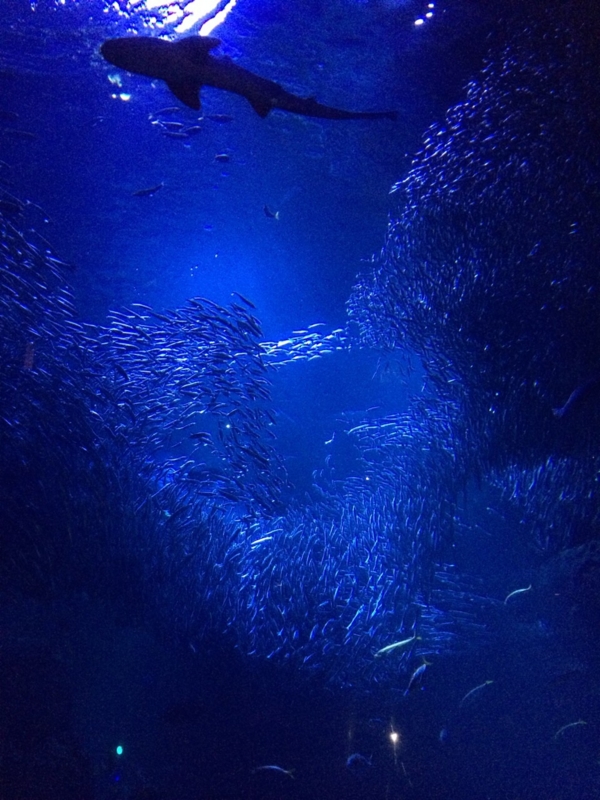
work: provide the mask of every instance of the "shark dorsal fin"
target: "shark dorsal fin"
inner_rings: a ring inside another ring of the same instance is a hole
[[[170,81],[166,84],[175,97],[185,105],[194,110],[200,110],[200,96],[199,98],[200,84],[192,80],[182,80],[180,81]]]
[[[273,108],[273,104],[270,99],[267,99],[259,97],[250,97],[246,99],[248,99],[252,107],[257,114],[262,118],[266,118],[267,116]]]
[[[212,37],[189,36],[174,43],[179,55],[196,64],[200,64],[204,63],[210,51],[220,45],[220,40]]]

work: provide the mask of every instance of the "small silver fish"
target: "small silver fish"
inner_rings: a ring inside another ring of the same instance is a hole
[[[280,212],[278,211],[273,211],[266,205],[264,205],[263,211],[266,216],[271,219],[275,219],[275,220],[279,221],[280,217]]]

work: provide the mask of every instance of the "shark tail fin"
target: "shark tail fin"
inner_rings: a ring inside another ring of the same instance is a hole
[[[167,85],[172,94],[185,105],[194,110],[200,110],[200,83],[190,80],[183,81],[178,81],[168,82]]]

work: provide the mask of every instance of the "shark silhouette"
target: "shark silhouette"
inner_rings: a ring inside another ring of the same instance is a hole
[[[237,65],[230,58],[216,58],[209,52],[220,44],[220,40],[208,37],[190,36],[174,42],[152,37],[129,37],[106,40],[101,47],[101,53],[108,62],[121,69],[164,81],[172,93],[185,105],[195,110],[200,110],[200,88],[205,85],[235,93],[246,98],[257,113],[264,118],[274,109],[309,116],[330,119],[355,119],[396,118],[396,112],[354,112],[327,106],[319,103],[313,98],[302,98],[287,91],[275,82],[261,77]]]

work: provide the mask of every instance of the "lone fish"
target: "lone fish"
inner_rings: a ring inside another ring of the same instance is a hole
[[[420,638],[415,635],[400,641],[393,643],[382,648],[375,653],[375,657],[380,657],[384,655],[388,654],[393,651],[403,648]]]
[[[231,92],[246,98],[258,115],[264,118],[274,109],[312,117],[342,120],[358,119],[397,118],[394,111],[350,111],[321,104],[311,97],[303,98],[289,92],[274,81],[261,77],[237,65],[230,58],[216,58],[210,52],[221,43],[217,38],[192,36],[173,42],[154,37],[134,36],[106,40],[101,47],[101,53],[108,62],[121,69],[165,82],[172,93],[185,105],[195,110],[200,110],[200,91],[202,86],[209,86]],[[212,120],[218,115],[211,115]]]

